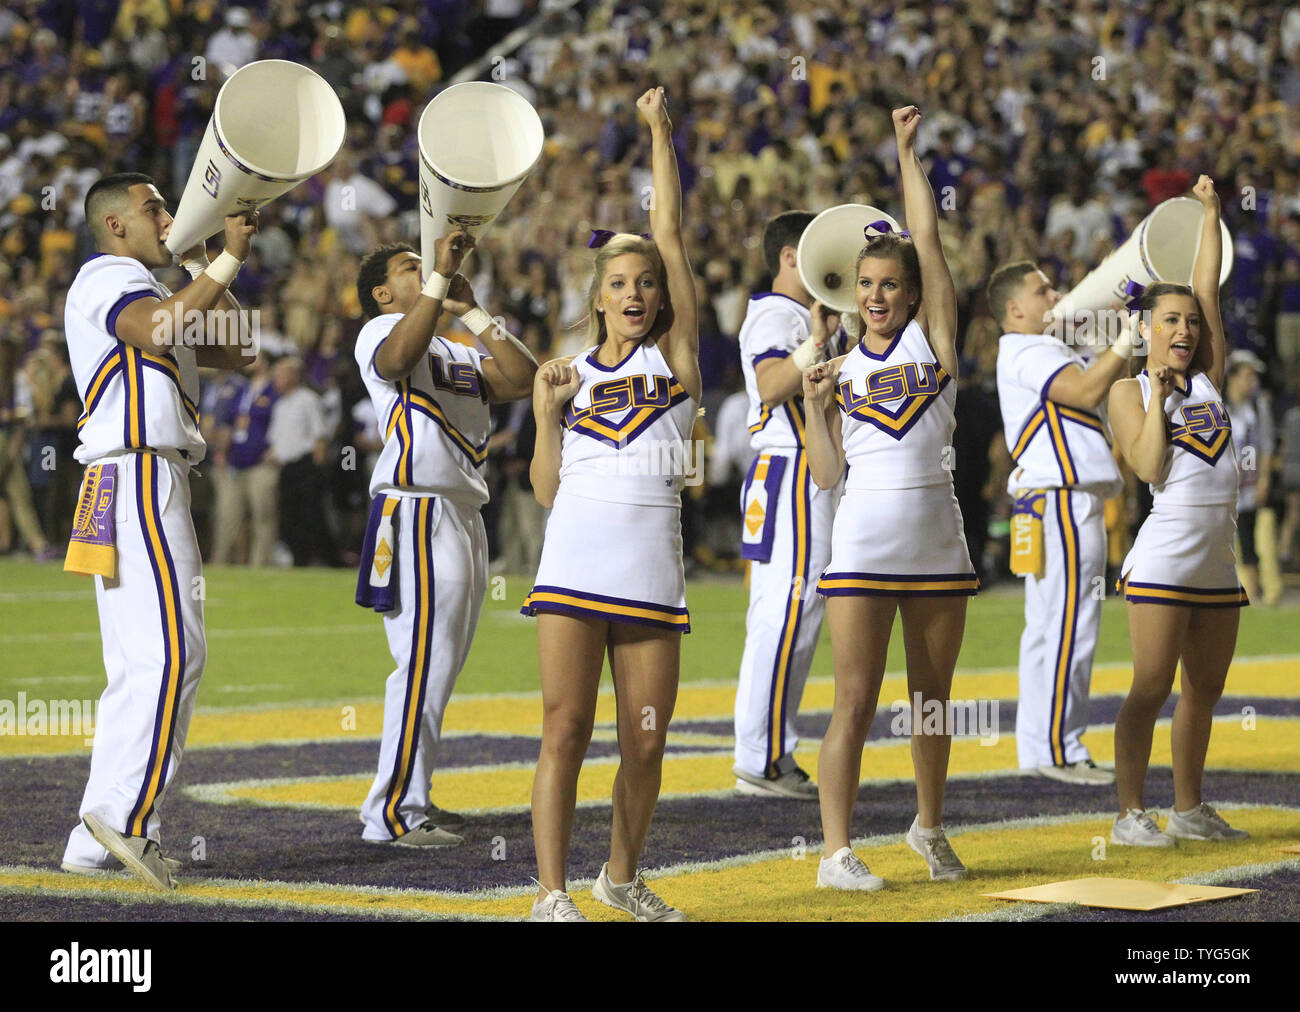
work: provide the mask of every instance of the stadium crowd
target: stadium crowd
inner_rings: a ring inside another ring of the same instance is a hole
[[[79,405],[61,333],[64,293],[91,248],[81,215],[84,193],[102,171],[147,171],[175,207],[224,77],[251,60],[281,57],[310,64],[338,90],[350,123],[344,150],[329,169],[263,209],[261,234],[234,290],[244,305],[259,309],[262,356],[252,375],[212,377],[201,404],[210,457],[193,489],[201,543],[213,561],[351,563],[367,510],[366,485],[379,437],[350,349],[363,322],[354,286],[359,258],[376,242],[418,238],[416,125],[427,98],[514,27],[530,27],[523,45],[483,66],[483,75],[516,88],[536,105],[547,131],[543,158],[477,251],[471,280],[480,301],[543,359],[579,348],[590,228],[641,231],[650,155],[632,103],[650,81],[667,88],[685,197],[684,220],[702,292],[701,347],[709,454],[706,479],[683,495],[688,556],[701,566],[726,568],[738,553],[738,486],[749,461],[736,337],[749,295],[768,286],[760,241],[765,220],[784,210],[881,201],[898,190],[889,108],[911,101],[924,112],[919,145],[940,206],[943,241],[957,287],[963,339],[955,475],[975,563],[986,584],[1005,574],[1006,468],[993,370],[999,334],[981,290],[997,263],[1035,258],[1063,292],[1080,280],[1162,200],[1185,193],[1201,170],[1218,180],[1236,262],[1222,299],[1234,363],[1229,397],[1243,470],[1241,511],[1281,530],[1259,540],[1264,597],[1281,592],[1274,557],[1300,564],[1300,10],[1258,0],[1218,3],[1001,0],[920,4],[842,0],[551,1],[381,0],[300,4],[274,0],[227,8],[201,0],[19,1],[0,11],[0,548],[54,557],[70,526],[79,470],[72,458]],[[530,572],[540,549],[543,517],[527,486],[533,416],[526,402],[501,407],[489,449],[494,500],[485,515],[499,569]],[[1146,490],[1132,480],[1126,507],[1115,511],[1113,556],[1118,563]]]

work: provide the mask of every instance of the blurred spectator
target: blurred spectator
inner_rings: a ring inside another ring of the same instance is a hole
[[[223,77],[228,77],[236,70],[257,59],[259,44],[257,37],[250,31],[250,16],[248,11],[241,7],[231,7],[226,10],[224,27],[211,36],[204,53],[206,60]]]
[[[247,564],[260,567],[270,565],[276,540],[279,514],[277,503],[279,471],[271,457],[268,433],[278,392],[272,383],[269,363],[265,355],[259,355],[250,377],[236,379],[234,388],[226,398],[222,416],[217,419],[212,471],[216,490],[215,515],[212,562],[220,565],[235,561],[233,550],[245,520],[249,521]]]
[[[303,362],[291,355],[276,362],[272,369],[273,384],[277,395],[267,433],[270,449],[269,459],[279,471],[280,536],[290,550],[295,567],[309,565],[318,558],[328,565],[340,564],[338,549],[325,516],[326,484],[322,468],[326,461],[328,431],[323,403],[319,395],[303,384]]]
[[[1242,583],[1250,600],[1273,604],[1282,590],[1275,578],[1277,545],[1274,536],[1258,537],[1264,527],[1257,513],[1268,501],[1275,441],[1272,414],[1268,399],[1260,390],[1260,377],[1265,371],[1265,364],[1252,352],[1240,350],[1229,355],[1225,385],[1225,401],[1232,424],[1231,428],[1238,466],[1237,524],[1240,545],[1238,568]],[[1269,573],[1268,586],[1261,587],[1262,573]]]

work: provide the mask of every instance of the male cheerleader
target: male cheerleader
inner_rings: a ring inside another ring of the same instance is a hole
[[[1081,738],[1087,724],[1090,678],[1104,592],[1107,547],[1103,503],[1123,487],[1111,451],[1106,423],[1100,412],[1111,385],[1125,373],[1133,348],[1127,328],[1116,343],[1090,363],[1058,337],[1044,332],[1052,323],[1051,310],[1061,297],[1034,263],[1023,261],[999,267],[986,287],[990,308],[1002,327],[997,364],[997,384],[1007,445],[1016,464],[1007,484],[1013,499],[1013,570],[1026,578],[1025,628],[1021,638],[1016,733],[1020,769],[1067,783],[1098,786],[1113,783],[1113,774],[1096,766]]]
[[[764,234],[764,257],[774,278],[771,291],[752,296],[738,339],[748,399],[751,445],[758,453],[742,489],[742,557],[750,561],[750,601],[747,614],[747,631],[735,707],[735,787],[743,794],[817,801],[818,789],[792,757],[798,740],[794,722],[816,646],[824,612],[824,599],[812,590],[830,558],[830,534],[841,489],[821,490],[810,480],[804,447],[802,371],[825,358],[825,350],[811,339],[810,297],[797,274],[796,253],[800,237],[814,216],[806,211],[788,211],[768,221]]]
[[[487,540],[480,510],[488,498],[484,469],[491,420],[488,404],[530,396],[537,364],[531,353],[476,305],[469,283],[456,272],[474,240],[459,230],[436,242],[435,269],[421,285],[421,258],[405,243],[379,247],[362,260],[357,285],[359,300],[369,320],[357,338],[355,356],[380,423],[384,444],[369,485],[373,501],[362,554],[356,603],[382,613],[395,668],[387,680],[378,773],[361,812],[364,841],[416,848],[458,847],[464,838],[450,831],[463,825],[463,819],[430,803],[430,782],[446,704],[469,651],[487,585]],[[491,352],[490,356],[434,334],[443,309],[456,314]]]
[[[122,865],[158,890],[174,889],[171,874],[181,863],[162,857],[157,810],[178,767],[206,654],[201,586],[201,561],[190,511],[189,470],[204,458],[206,446],[197,424],[198,367],[241,369],[254,361],[228,334],[250,335],[240,307],[228,291],[258,229],[257,212],[225,218],[225,251],[209,265],[204,243],[186,251],[182,261],[193,280],[174,295],[150,272],[173,264],[164,242],[173,220],[151,178],[134,172],[101,177],[85,196],[85,217],[98,250],[75,277],[66,298],[65,329],[73,372],[84,403],[76,459],[87,467],[65,569],[94,575],[107,684],[100,700],[90,773],[80,809],[81,823],[71,832],[62,863],[64,871],[93,875]],[[232,329],[213,310],[239,314]],[[203,320],[202,337],[195,343],[195,320]]]

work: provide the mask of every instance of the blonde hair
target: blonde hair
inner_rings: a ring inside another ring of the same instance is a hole
[[[587,336],[586,346],[603,343],[607,335],[604,314],[595,310],[609,263],[615,258],[627,254],[641,254],[648,260],[659,281],[663,297],[659,311],[660,317],[669,304],[665,270],[655,242],[632,233],[618,233],[597,250],[593,265],[593,272],[588,294]]]

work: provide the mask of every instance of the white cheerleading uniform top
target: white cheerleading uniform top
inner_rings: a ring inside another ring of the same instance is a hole
[[[955,424],[956,385],[938,363],[920,326],[912,320],[897,334],[884,354],[872,354],[860,341],[843,361],[837,379],[836,402],[842,413],[842,439],[848,470],[846,489],[900,489],[952,483],[952,440]]]
[[[689,443],[696,415],[696,405],[670,370],[657,344],[640,343],[615,367],[597,363],[595,347],[580,354],[570,363],[581,375],[581,386],[564,410],[559,491],[590,499],[627,504],[677,506],[688,469],[693,466]]]
[[[479,508],[489,499],[485,475],[486,449],[491,423],[481,365],[486,356],[474,349],[435,335],[426,354],[420,358],[407,378],[388,381],[375,370],[375,355],[403,314],[385,314],[366,323],[357,338],[355,356],[375,410],[384,444],[371,478],[370,494],[390,493],[415,497],[442,496]]]
[[[1005,442],[1017,466],[1007,482],[1010,493],[1039,488],[1078,488],[1108,499],[1122,490],[1122,482],[1113,456],[1104,409],[1098,412],[1085,411],[1048,400],[1047,392],[1056,376],[1071,365],[1087,369],[1087,359],[1052,335],[1011,333],[1001,336],[997,361],[997,384]]]
[[[1204,373],[1197,372],[1191,376],[1189,386],[1173,389],[1165,401],[1168,447],[1166,455],[1165,481],[1151,485],[1154,509],[1164,505],[1192,506],[1225,505],[1236,507],[1238,487],[1237,462],[1227,410],[1220,396]],[[1149,404],[1151,389],[1148,373],[1144,369],[1137,378],[1141,386],[1144,408]]]
[[[202,461],[207,447],[198,427],[199,378],[194,350],[183,345],[148,353],[119,340],[115,330],[122,309],[138,299],[167,299],[172,293],[137,259],[97,253],[82,266],[69,289],[65,305],[65,331],[73,373],[85,409],[77,424],[80,442],[74,457],[84,465],[109,455],[132,450],[174,451],[192,464]]]
[[[811,311],[795,300],[779,293],[767,292],[751,296],[738,338],[742,369],[748,401],[747,423],[750,434],[750,446],[755,451],[793,451],[804,446],[804,404],[801,390],[778,407],[766,407],[759,395],[756,374],[756,365],[769,358],[788,358],[811,334]],[[843,331],[831,337],[827,358],[834,358],[843,352],[838,347],[843,341]]]

